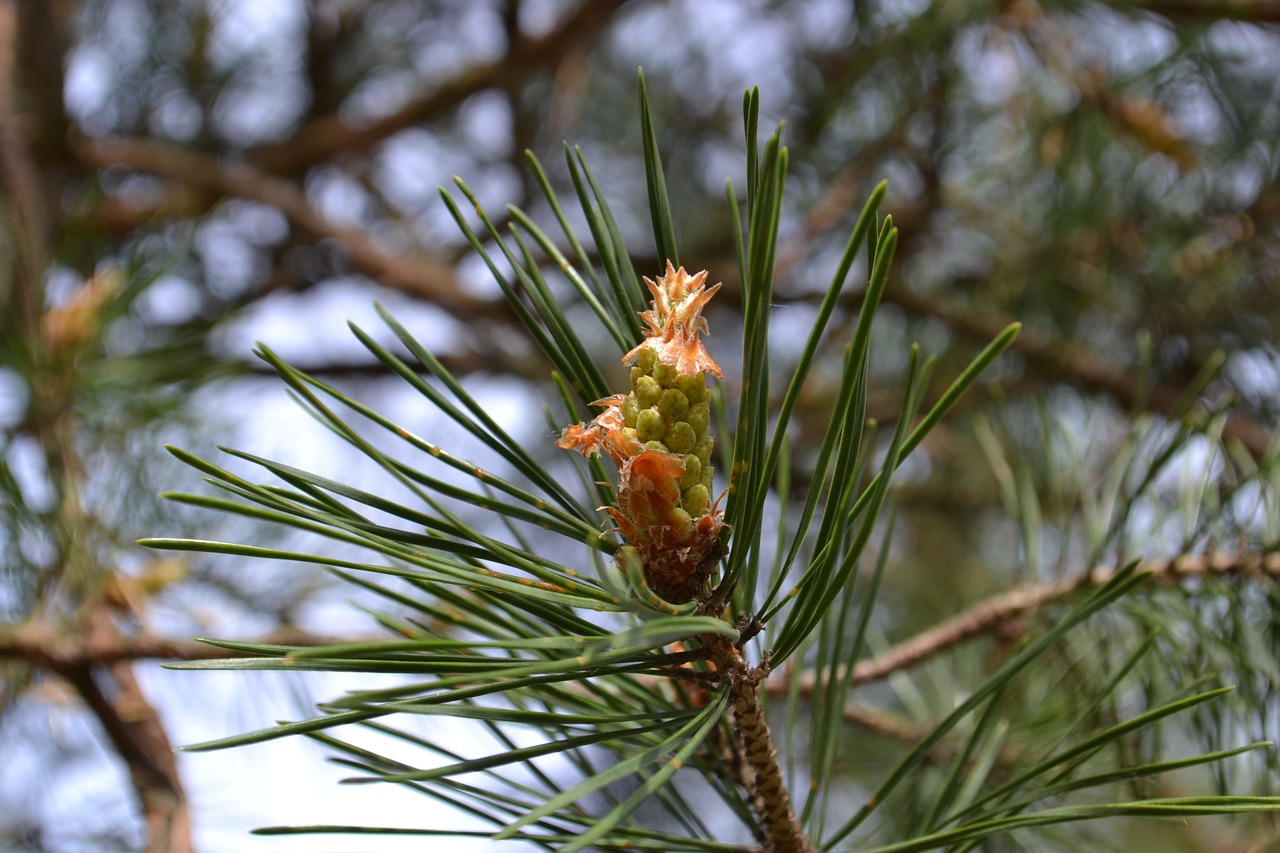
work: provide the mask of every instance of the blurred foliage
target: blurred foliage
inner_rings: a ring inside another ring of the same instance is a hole
[[[523,159],[536,152],[557,194],[574,196],[561,140],[579,144],[603,184],[638,271],[657,272],[633,73],[644,65],[683,263],[726,283],[709,312],[717,352],[737,350],[742,305],[723,181],[743,187],[739,93],[760,84],[764,127],[784,119],[792,164],[783,205],[769,364],[784,389],[863,197],[883,178],[901,240],[873,337],[868,409],[886,442],[903,401],[909,340],[939,357],[925,407],[1010,319],[1026,325],[1013,350],[903,466],[872,648],[885,647],[1011,585],[1076,576],[1097,563],[1226,551],[1270,552],[1280,539],[1274,433],[1280,401],[1280,12],[1273,2],[847,2],[758,0],[243,2],[188,0],[16,0],[0,7],[0,545],[0,613],[7,628],[38,623],[75,638],[103,602],[122,637],[186,637],[211,625],[251,634],[307,622],[324,590],[203,556],[166,566],[131,543],[145,533],[177,534],[203,525],[154,497],[184,478],[154,453],[160,439],[204,448],[234,427],[247,445],[303,459],[333,451],[292,438],[298,428],[264,400],[260,366],[244,358],[255,335],[334,386],[428,418],[362,347],[345,345],[343,320],[382,299],[544,461],[556,452],[526,411],[554,394],[546,370],[435,193],[460,173],[501,228],[510,201],[551,234],[556,223]],[[1238,684],[1236,718],[1205,718],[1176,736],[1273,732],[1274,580],[1226,577],[1158,591],[1129,614],[1128,626],[1164,626],[1149,660],[1169,661],[1167,687],[1209,667]],[[794,413],[789,476],[798,494],[810,476],[861,301],[855,292],[840,303]],[[1008,640],[999,638],[874,688],[868,699],[919,721],[935,719]],[[106,828],[50,814],[4,788],[1,832],[18,849],[100,849],[142,833],[129,816]],[[49,668],[11,643],[3,648],[2,731],[25,731],[41,708],[80,707]],[[1240,771],[1261,790],[1274,783],[1274,753]],[[73,737],[42,771],[57,780],[83,748]],[[582,331],[584,343],[611,365],[608,336]],[[1063,650],[1064,672],[1088,659],[1088,649]],[[561,292],[570,318],[586,317],[568,287]],[[0,760],[29,739],[1,738]],[[265,535],[230,527],[226,539]]]

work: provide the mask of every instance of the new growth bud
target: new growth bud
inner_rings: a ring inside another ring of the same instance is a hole
[[[603,450],[618,464],[617,506],[607,508],[628,544],[634,547],[643,560],[645,579],[654,592],[674,604],[690,601],[702,591],[720,554],[721,513],[710,499],[714,469],[710,463],[714,440],[709,431],[710,409],[706,375],[722,376],[698,336],[707,329],[700,312],[720,285],[706,288],[706,271],[691,276],[668,261],[666,275],[654,280],[644,279],[653,297],[651,309],[641,313],[649,336],[622,359],[631,364],[630,391],[594,402],[607,408],[590,423],[567,426],[557,444],[585,455]]]

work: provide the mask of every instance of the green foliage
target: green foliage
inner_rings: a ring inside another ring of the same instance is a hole
[[[261,348],[258,353],[286,382],[300,405],[382,471],[405,498],[393,498],[244,453],[228,452],[276,478],[276,484],[255,484],[214,463],[174,449],[225,496],[172,495],[181,502],[295,528],[329,540],[333,547],[303,553],[209,541],[152,539],[153,547],[312,563],[385,601],[375,618],[393,639],[319,647],[212,643],[250,657],[174,665],[181,669],[259,669],[397,673],[399,686],[358,690],[322,705],[317,716],[189,747],[211,750],[304,733],[332,749],[357,782],[403,784],[488,822],[496,839],[525,839],[548,849],[731,850],[762,831],[728,722],[732,673],[709,665],[710,649],[723,642],[777,664],[813,673],[811,699],[802,710],[795,691],[773,724],[789,737],[807,719],[811,749],[786,751],[801,821],[815,848],[887,851],[969,849],[987,839],[1049,826],[1118,817],[1180,817],[1275,810],[1278,798],[1140,796],[1125,783],[1217,762],[1270,745],[1260,742],[1178,757],[1131,755],[1131,746],[1166,723],[1222,702],[1228,689],[1211,683],[1151,684],[1143,702],[1132,701],[1155,639],[1091,651],[1098,627],[1145,583],[1136,561],[1060,606],[1053,623],[1027,635],[910,745],[851,807],[841,764],[862,760],[858,741],[843,726],[858,661],[877,640],[874,614],[891,544],[894,472],[1018,335],[1011,325],[974,357],[921,416],[934,363],[912,348],[899,411],[886,438],[867,418],[873,324],[899,238],[890,218],[878,215],[885,185],[876,187],[853,227],[779,406],[772,404],[768,342],[787,155],[780,128],[757,151],[758,92],[744,98],[748,162],[745,206],[728,186],[742,294],[741,384],[723,389],[722,439],[731,445],[726,520],[732,532],[714,596],[724,610],[666,603],[649,590],[635,560],[590,508],[612,498],[606,488],[570,490],[567,478],[513,438],[403,325],[381,312],[407,357],[352,329],[368,350],[514,474],[509,478],[447,451]],[[589,404],[613,391],[604,368],[562,306],[565,287],[591,309],[620,355],[639,342],[643,290],[603,191],[579,150],[566,148],[567,165],[597,256],[574,234],[541,164],[529,161],[569,249],[513,207],[504,233],[460,179],[456,185],[479,223],[444,189],[444,202],[558,376],[565,412],[548,417],[557,426],[584,418]],[[832,341],[827,325],[862,251],[868,277],[815,463],[804,489],[792,494],[789,422],[817,352]],[[676,259],[675,234],[652,122],[641,79],[641,124],[655,244],[660,257]],[[1136,448],[1112,488],[1143,491],[1195,428],[1187,427],[1140,461]],[[486,754],[469,758],[416,725],[438,715],[468,720],[490,743]],[[1034,494],[1012,473],[1000,485],[1034,552]],[[1038,707],[1027,699],[1046,689],[1040,672],[1071,671],[1076,693]],[[1090,524],[1099,556],[1122,535],[1124,518],[1098,511]],[[262,831],[446,834],[436,828],[312,826]],[[707,817],[710,798],[743,825],[732,839],[717,838]],[[399,743],[405,752],[358,747],[342,727],[367,729]],[[608,479],[598,460],[570,460],[584,485]],[[427,472],[433,460],[470,479],[467,487]],[[767,509],[793,501],[797,512],[778,522]],[[988,450],[998,460],[1000,443],[989,426]],[[882,817],[892,807],[911,821]]]

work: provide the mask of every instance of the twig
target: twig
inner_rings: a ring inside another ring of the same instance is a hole
[[[845,722],[855,725],[881,736],[909,743],[917,741],[929,733],[932,726],[922,723],[913,722],[890,712],[849,700],[843,707],[842,715]]]
[[[1014,622],[1075,591],[1101,586],[1112,578],[1117,568],[1102,565],[1077,578],[1013,589],[982,601],[949,620],[926,630],[873,658],[861,661],[855,665],[852,682],[856,685],[884,679],[890,675],[936,656],[968,640],[998,632]],[[1280,578],[1280,553],[1181,555],[1169,560],[1144,561],[1138,569],[1156,582],[1175,583],[1185,578],[1229,575]],[[816,679],[815,673],[807,672],[800,675],[800,690],[804,693],[812,692]],[[785,680],[774,680],[767,684],[770,693],[783,694],[788,689]]]
[[[969,640],[998,631],[1074,591],[1096,587],[1107,582],[1114,573],[1114,566],[1097,567],[1081,578],[1032,585],[1005,592],[978,603],[962,613],[899,644],[879,656],[862,661],[855,667],[853,684],[863,684],[881,679],[935,656]],[[0,628],[0,658],[22,658],[46,668],[98,665],[142,659],[198,660],[246,657],[244,653],[198,642],[168,640],[148,634],[115,637],[106,643],[94,636],[61,632],[36,622]],[[1173,583],[1186,578],[1229,575],[1280,578],[1280,553],[1221,554],[1181,555],[1170,560],[1155,560],[1143,562],[1139,568],[1156,582]],[[254,644],[308,647],[348,642],[353,639],[323,636],[288,627],[246,642]],[[784,677],[765,682],[767,693],[783,696],[788,688]],[[816,676],[810,672],[801,675],[800,691],[807,694],[813,691]],[[862,716],[853,712],[849,721],[857,723]]]
[[[204,660],[251,657],[246,653],[198,642],[169,640],[148,634],[132,636],[59,630],[46,624],[28,623],[0,628],[0,658],[18,658],[53,671],[102,666],[137,660]],[[339,638],[316,635],[295,629],[283,629],[255,639],[250,643],[264,645],[317,646],[356,641],[349,637]]]
[[[935,656],[966,641],[995,632],[1074,591],[1103,585],[1114,573],[1114,567],[1097,567],[1082,578],[1032,585],[1005,592],[973,605],[970,609],[899,644],[879,656],[862,661],[854,668],[854,685],[876,681]],[[0,658],[22,658],[43,667],[98,665],[141,659],[199,660],[247,657],[243,653],[198,642],[168,640],[148,634],[116,637],[106,644],[88,635],[72,635],[35,622],[0,629]],[[1280,578],[1280,553],[1181,555],[1170,560],[1155,560],[1143,562],[1139,568],[1157,582],[1172,583],[1186,578],[1229,575]],[[354,640],[317,635],[294,628],[286,628],[245,642],[264,645],[319,646]],[[767,680],[765,687],[771,695],[784,695],[788,689],[785,678]],[[816,675],[804,672],[799,686],[802,693],[813,692]]]
[[[728,678],[733,712],[732,721],[737,742],[735,746],[743,759],[743,769],[749,771],[741,781],[749,795],[765,836],[764,849],[770,853],[808,853],[811,849],[792,806],[760,699],[760,685],[768,672],[762,668],[749,668],[737,647],[718,635],[710,635],[704,638],[716,668]]]

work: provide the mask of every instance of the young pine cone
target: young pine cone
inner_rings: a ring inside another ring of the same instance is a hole
[[[700,311],[720,286],[705,287],[706,271],[692,276],[668,263],[666,275],[646,282],[653,296],[652,309],[641,314],[647,325],[648,338],[622,358],[624,363],[632,362],[629,392],[595,402],[607,408],[590,423],[567,426],[557,445],[586,454],[603,450],[618,464],[617,504],[607,508],[628,544],[634,547],[643,561],[646,582],[658,595],[673,603],[686,603],[702,591],[721,552],[722,515],[711,498],[713,469],[710,463],[714,440],[708,430],[710,413],[706,374],[722,375],[698,337],[707,328]]]

